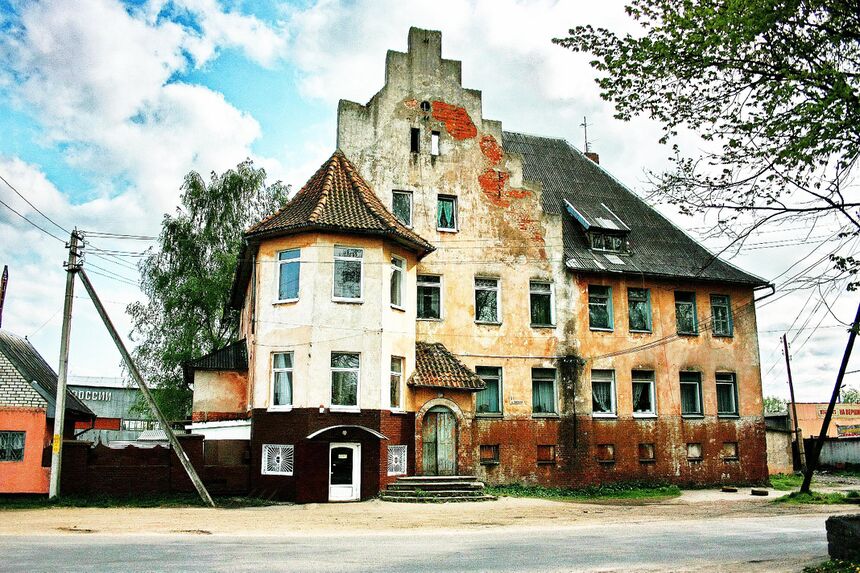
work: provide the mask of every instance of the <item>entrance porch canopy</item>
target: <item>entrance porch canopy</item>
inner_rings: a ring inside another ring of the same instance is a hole
[[[376,430],[360,425],[334,425],[316,431],[307,436],[306,439],[312,439],[317,436],[331,430],[344,429],[357,429],[365,431],[378,438],[384,440],[388,440],[388,437]]]

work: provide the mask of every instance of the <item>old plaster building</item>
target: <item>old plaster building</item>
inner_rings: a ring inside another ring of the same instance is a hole
[[[248,229],[231,303],[242,310],[242,341],[192,364],[195,384],[193,429],[212,439],[250,440],[252,487],[297,500],[347,500],[374,495],[398,475],[471,474],[490,483],[522,482],[575,487],[611,481],[654,481],[683,483],[758,482],[768,478],[754,296],[767,282],[714,257],[601,168],[595,155],[586,156],[562,140],[503,131],[501,122],[483,117],[480,91],[461,87],[461,62],[441,58],[441,33],[411,28],[407,53],[388,51],[384,87],[365,105],[341,100],[338,111],[337,151],[283,209]]]

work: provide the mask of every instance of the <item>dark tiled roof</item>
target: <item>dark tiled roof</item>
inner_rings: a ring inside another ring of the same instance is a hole
[[[503,132],[503,144],[505,151],[519,154],[524,158],[523,179],[541,183],[543,210],[548,213],[562,215],[565,262],[571,270],[586,272],[616,272],[659,277],[693,279],[763,286],[768,282],[719,259],[648,205],[634,193],[564,140],[507,132]],[[621,263],[591,250],[582,222],[570,214],[565,205],[566,199],[588,224],[601,228],[613,228],[601,224],[600,220],[614,222],[617,218],[630,229],[628,236],[630,252],[619,256]]]
[[[474,391],[485,389],[486,385],[473,371],[468,368],[441,343],[416,342],[416,365],[415,370],[407,384],[411,386],[452,388]]]
[[[193,382],[193,372],[197,370],[220,371],[248,371],[248,361],[246,340],[242,339],[213,352],[190,361],[183,365],[183,371],[186,382],[189,384]]]
[[[384,236],[401,244],[423,257],[436,249],[430,243],[406,227],[391,214],[341,151],[337,151],[320,168],[297,194],[280,210],[251,227],[246,234],[249,239],[262,236],[280,235],[309,230],[327,230]]]
[[[48,416],[53,418],[56,399],[58,379],[57,375],[41,355],[26,338],[20,337],[8,331],[0,330],[0,351],[15,367],[21,375],[48,403]],[[67,388],[66,395],[66,410],[88,417],[95,417],[94,413],[80,400],[71,392]]]

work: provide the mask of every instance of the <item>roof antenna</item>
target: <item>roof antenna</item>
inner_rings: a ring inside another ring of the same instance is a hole
[[[588,154],[591,150],[590,147],[590,143],[588,139],[587,129],[589,124],[587,122],[587,118],[585,115],[583,118],[583,122],[579,125],[584,128],[584,152]]]

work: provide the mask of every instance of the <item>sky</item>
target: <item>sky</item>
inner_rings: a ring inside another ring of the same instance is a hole
[[[647,171],[666,169],[669,149],[659,144],[660,126],[644,118],[624,123],[613,118],[613,107],[601,99],[588,58],[551,44],[575,25],[590,24],[622,32],[636,32],[620,2],[482,1],[325,0],[294,2],[219,0],[82,0],[30,1],[0,0],[0,174],[20,195],[0,180],[0,241],[0,262],[11,269],[2,328],[27,336],[55,368],[58,361],[68,230],[75,226],[89,232],[157,236],[163,215],[175,211],[184,174],[222,172],[248,157],[266,169],[270,181],[281,180],[297,190],[334,150],[338,99],[365,102],[383,85],[386,50],[405,51],[409,26],[442,30],[444,57],[463,61],[463,85],[482,90],[484,117],[503,121],[504,129],[563,138],[581,149],[583,117],[587,117],[590,141],[604,168],[639,194],[648,193]],[[757,309],[764,395],[789,396],[779,336],[787,329],[798,401],[825,401],[830,395],[855,309],[856,293],[781,290]],[[831,245],[834,226],[825,221],[814,229],[791,225],[764,229],[730,262],[778,284],[790,275],[797,260],[814,261]],[[152,245],[151,241],[91,236],[91,247],[122,253],[87,257],[87,269],[115,324],[131,345],[126,305],[143,297],[137,285],[136,254]],[[76,292],[69,371],[73,375],[120,376],[120,358],[80,285]],[[661,211],[694,236],[706,223],[661,206]],[[699,143],[687,135],[680,140],[683,149],[695,152]],[[719,237],[704,240],[711,250],[720,250],[725,242]],[[860,375],[852,372],[845,382],[860,387]],[[9,208],[43,228],[37,230]],[[848,370],[860,368],[856,354]]]

